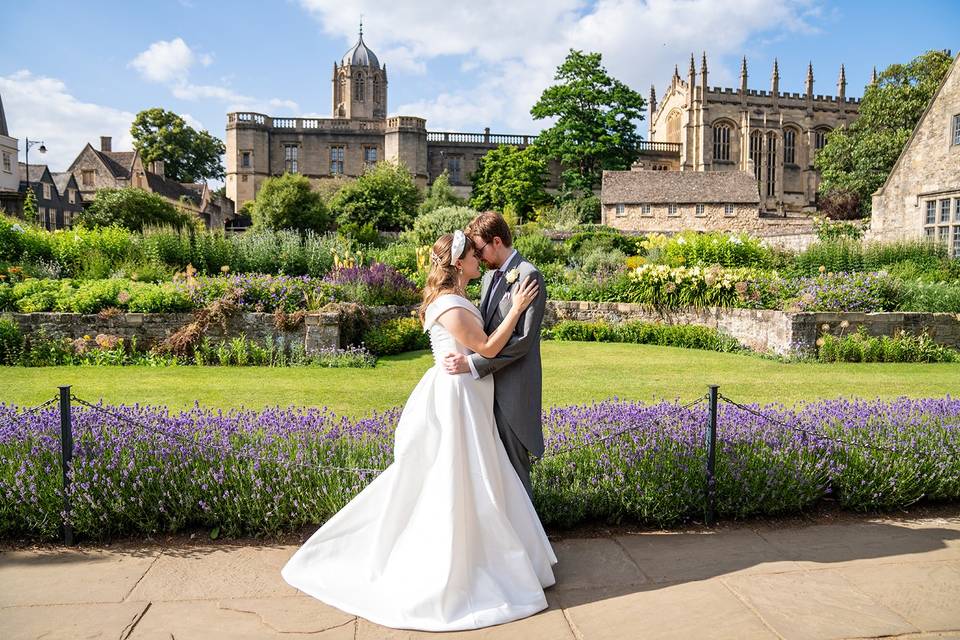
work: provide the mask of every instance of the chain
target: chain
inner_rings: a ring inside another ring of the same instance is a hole
[[[12,426],[19,423],[26,415],[38,412],[59,401],[59,396],[56,396],[40,404],[33,407],[21,410],[12,417],[1,423],[0,424],[0,430],[4,429],[9,426]]]

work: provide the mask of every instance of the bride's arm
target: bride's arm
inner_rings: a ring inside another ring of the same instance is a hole
[[[536,280],[531,278],[524,282],[513,294],[513,305],[501,324],[488,336],[483,330],[475,314],[461,307],[455,307],[442,314],[437,321],[452,334],[457,341],[472,351],[488,358],[492,358],[498,354],[507,343],[520,317],[536,297],[539,289]]]

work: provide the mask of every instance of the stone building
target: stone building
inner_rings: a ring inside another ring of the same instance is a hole
[[[17,160],[18,156],[18,140],[9,135],[2,99],[0,97],[0,211],[11,213],[19,212],[21,208],[21,197],[19,189],[20,181],[19,165]]]
[[[747,231],[754,232],[763,227],[759,212],[760,201],[754,177],[743,171],[709,172],[688,172],[636,169],[628,171],[604,171],[601,192],[601,220],[603,224],[628,232],[650,233],[654,232],[671,233],[683,230],[704,231]]]
[[[213,193],[205,183],[181,183],[165,177],[163,161],[144,163],[138,151],[112,151],[112,137],[102,135],[99,151],[88,143],[81,151],[68,169],[78,185],[84,202],[91,203],[97,190],[105,188],[118,188],[135,187],[160,195],[175,205],[198,215],[209,229],[223,229],[226,221],[232,217],[234,209],[232,202]]]
[[[879,240],[915,239],[921,237],[947,244],[953,257],[960,257],[960,65],[958,56],[953,62],[944,80],[917,124],[884,184],[873,194],[871,220],[867,238]]]
[[[226,135],[226,194],[239,208],[254,198],[264,179],[288,172],[302,174],[315,183],[325,180],[359,176],[369,167],[381,161],[403,162],[420,185],[429,184],[444,171],[448,172],[451,184],[462,196],[470,193],[470,175],[476,170],[478,159],[502,143],[523,148],[534,142],[536,136],[491,134],[488,128],[482,133],[428,132],[424,118],[412,116],[388,116],[388,79],[386,67],[364,42],[361,28],[359,40],[333,67],[331,80],[332,118],[296,117],[273,117],[260,113],[236,112],[227,114]],[[556,186],[559,172],[554,168],[547,186]]]
[[[849,124],[858,116],[859,99],[846,97],[845,69],[841,64],[836,96],[815,95],[812,65],[808,66],[804,93],[781,92],[778,64],[774,62],[769,91],[748,88],[747,60],[743,58],[739,88],[709,87],[707,58],[704,52],[699,73],[692,55],[686,79],[682,79],[676,67],[667,90],[659,102],[652,86],[648,108],[649,142],[642,151],[640,161],[645,169],[688,172],[743,171],[754,176],[759,188],[761,208],[767,212],[809,211],[815,209],[820,175],[812,166],[816,151],[824,146],[827,134],[836,127]]]

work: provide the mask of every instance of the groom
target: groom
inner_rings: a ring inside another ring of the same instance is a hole
[[[535,278],[539,286],[538,296],[521,318],[508,343],[495,358],[485,358],[477,354],[468,355],[450,353],[445,357],[444,366],[449,374],[470,373],[475,379],[493,374],[495,382],[494,414],[499,434],[511,462],[531,498],[530,455],[541,457],[545,451],[541,420],[542,390],[542,373],[540,351],[540,332],[546,304],[546,288],[542,275],[513,248],[510,228],[500,213],[483,212],[467,226],[466,233],[473,241],[476,255],[488,268],[482,279],[480,308],[484,323],[484,331],[489,335],[501,323],[512,305],[511,289],[529,277]]]

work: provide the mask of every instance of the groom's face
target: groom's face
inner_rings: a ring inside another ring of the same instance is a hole
[[[474,244],[476,257],[489,269],[497,269],[500,265],[495,262],[497,253],[495,243],[500,239],[495,237],[493,242],[488,243],[480,235],[475,235],[470,237]]]

